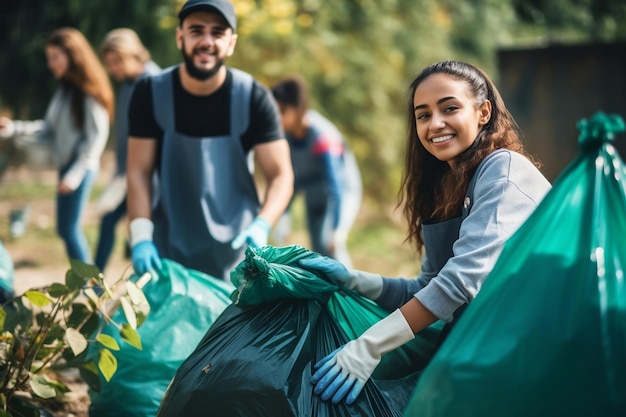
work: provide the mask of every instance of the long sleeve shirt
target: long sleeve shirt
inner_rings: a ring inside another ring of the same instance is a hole
[[[440,319],[449,322],[453,320],[453,315],[457,309],[473,300],[485,279],[494,266],[503,248],[504,244],[532,213],[551,187],[548,181],[526,157],[511,151],[496,152],[489,156],[478,170],[473,196],[473,206],[468,216],[461,222],[458,239],[454,243],[452,249],[453,255],[438,272],[429,267],[427,256],[422,259],[422,270],[416,279],[383,278],[383,291],[375,302],[391,310],[401,306],[414,296],[432,313]]]
[[[17,120],[12,122],[10,126],[1,132],[2,136],[29,137],[34,137],[37,143],[49,143],[53,146],[55,159],[59,168],[64,168],[65,173],[62,179],[70,188],[75,189],[80,185],[87,171],[98,171],[100,164],[100,159],[109,136],[110,120],[106,109],[91,96],[85,96],[84,103],[84,125],[82,129],[76,127],[72,116],[70,96],[60,87],[55,93],[47,109],[44,119],[31,121]]]

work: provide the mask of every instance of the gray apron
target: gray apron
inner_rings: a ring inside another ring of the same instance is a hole
[[[474,200],[473,196],[477,178],[487,159],[496,154],[502,152],[502,150],[496,150],[480,163],[468,186],[468,190],[464,199],[461,216],[453,218],[443,222],[428,224],[423,224],[422,230],[428,270],[438,273],[453,255],[453,246],[455,242],[459,238],[461,223],[469,214],[473,205]],[[439,343],[443,341],[451,329],[458,321],[468,304],[465,304],[457,309],[453,315],[455,319],[444,326]]]
[[[199,270],[217,278],[228,280],[230,271],[244,258],[244,248],[237,250],[231,249],[231,241],[252,222],[260,207],[257,191],[240,140],[249,123],[250,99],[253,81],[251,76],[235,69],[229,69],[232,75],[230,114],[230,135],[215,137],[191,137],[175,131],[173,88],[174,68],[170,68],[152,79],[153,106],[155,118],[164,131],[162,143],[159,180],[159,198],[152,216],[155,225],[154,242],[161,256],[178,262],[188,268]]]

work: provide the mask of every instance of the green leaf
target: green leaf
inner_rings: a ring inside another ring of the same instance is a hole
[[[105,349],[101,349],[99,352],[98,368],[107,382],[109,382],[112,377],[115,373],[117,369],[117,361],[115,357],[109,350]]]
[[[0,306],[0,331],[4,330],[4,326],[7,314],[3,307]]]
[[[141,289],[133,282],[130,281],[126,283],[126,287],[128,294],[130,300],[136,317],[137,327],[141,326],[147,317],[150,311],[150,305],[145,295]]]
[[[10,416],[17,417],[41,417],[41,411],[31,403],[33,402],[32,398],[21,397],[17,396],[13,396],[7,400],[7,409],[10,410]]]
[[[29,290],[24,293],[25,297],[33,304],[37,306],[42,307],[47,305],[51,303],[52,301],[48,295],[42,292],[34,290]]]
[[[120,348],[117,342],[114,338],[109,335],[105,334],[99,334],[96,338],[97,341],[105,347],[111,350],[119,351],[121,349]]]
[[[67,327],[78,327],[82,323],[83,323],[86,318],[93,314],[92,310],[88,306],[83,303],[75,303],[71,305],[72,310],[67,320]]]
[[[79,372],[83,380],[89,387],[91,389],[97,392],[100,392],[101,386],[101,381],[99,375],[98,369],[95,363],[91,360],[84,363],[79,367]]]
[[[84,336],[89,337],[97,331],[99,327],[100,323],[100,317],[96,314],[92,314],[89,318],[84,324],[81,328],[80,331]]]
[[[101,273],[100,269],[96,266],[91,264],[87,264],[83,262],[76,259],[71,259],[70,261],[71,269],[80,277],[86,280],[90,279],[90,278],[99,276]]]
[[[126,297],[122,297],[120,300],[123,311],[126,319],[128,323],[133,329],[137,329],[137,320],[134,311],[130,302]]]
[[[65,333],[65,328],[57,322],[53,322],[55,323],[46,324],[48,331],[46,336],[43,340],[44,344],[48,344],[50,345],[55,344],[55,341],[62,340]]]
[[[67,342],[70,346],[73,352],[76,357],[78,355],[86,349],[88,345],[86,338],[77,330],[73,328],[68,328],[65,333],[65,338]]]
[[[70,289],[67,286],[60,283],[53,283],[48,287],[48,291],[49,295],[55,298],[58,298],[62,296],[66,295],[70,293]]]
[[[142,350],[142,346],[141,339],[139,335],[136,330],[127,324],[122,324],[122,327],[120,331],[120,334],[123,340],[140,350]]]
[[[42,376],[31,373],[29,379],[29,384],[34,394],[42,398],[52,398],[56,396],[56,392],[53,385],[48,379]]]
[[[66,277],[65,282],[67,286],[71,291],[80,289],[85,286],[86,282],[88,281],[89,277],[85,278],[82,277],[78,274],[72,269],[71,269],[66,272]]]

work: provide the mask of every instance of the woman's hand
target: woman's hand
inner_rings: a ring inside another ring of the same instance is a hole
[[[4,129],[11,123],[11,119],[8,118],[4,116],[0,116],[0,129]]]
[[[347,268],[340,262],[328,257],[317,254],[310,258],[301,259],[298,263],[300,267],[321,277],[334,284],[353,290],[366,297],[372,300],[376,300],[382,292],[383,288],[383,279],[381,275]]]
[[[73,189],[67,185],[65,181],[61,181],[58,186],[57,189],[57,193],[61,195],[66,195],[71,193],[75,190]]]
[[[351,341],[324,358],[315,365],[316,372],[311,376],[311,383],[315,385],[314,393],[321,396],[322,400],[330,400],[335,403],[345,400],[348,405],[354,403],[377,366],[380,362],[383,355],[406,343],[414,338],[414,334],[400,310],[395,310],[392,314],[375,324],[359,337]]]
[[[3,116],[0,116],[0,137],[9,137],[13,135],[13,123],[11,119],[7,117]]]

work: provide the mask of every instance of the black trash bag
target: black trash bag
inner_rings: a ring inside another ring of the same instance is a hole
[[[244,260],[230,272],[231,281],[238,289],[230,295],[233,303],[241,307],[258,305],[275,300],[286,299],[298,299],[315,300],[325,305],[331,315],[351,340],[357,338],[373,325],[388,316],[390,312],[369,299],[355,292],[328,281],[326,277],[317,275],[300,267],[298,261],[320,255],[298,245],[275,247],[269,245],[259,248],[247,248]],[[421,371],[434,354],[442,339],[443,321],[438,321],[417,334],[413,340],[383,356],[381,361],[371,376],[375,379],[397,379],[413,372]]]
[[[400,417],[419,378],[419,371],[395,380],[369,381],[355,403],[349,406],[342,402],[335,405],[313,394],[313,386],[310,382],[313,364],[350,340],[323,303],[313,300],[285,299],[245,308],[233,304],[227,307],[216,321],[195,350],[179,368],[161,404],[157,417],[248,417],[253,416],[284,417],[338,417],[353,416]]]

